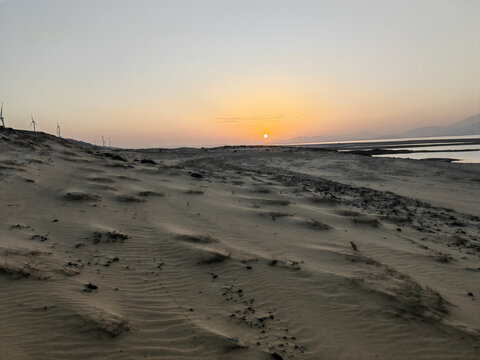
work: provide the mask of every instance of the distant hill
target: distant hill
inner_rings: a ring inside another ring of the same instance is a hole
[[[282,142],[284,143],[305,143],[328,142],[364,140],[388,139],[405,138],[430,137],[449,136],[474,135],[480,135],[480,113],[464,120],[445,126],[436,126],[420,127],[404,132],[380,136],[380,135],[367,132],[347,135],[299,137]]]
[[[410,130],[405,132],[383,136],[381,137],[382,139],[389,138],[404,138],[427,137],[450,136],[473,135],[480,135],[480,113],[464,120],[457,122],[451,125],[443,126],[435,126],[421,127]]]
[[[320,136],[302,137],[298,137],[284,141],[282,143],[309,143],[328,142],[347,141],[362,140],[366,140],[378,138],[379,135],[367,132],[360,133],[344,135]]]
[[[64,140],[75,145],[85,148],[95,148],[98,146],[82,141],[68,138],[64,138]]]

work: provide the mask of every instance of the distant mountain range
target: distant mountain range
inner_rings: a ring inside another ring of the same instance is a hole
[[[320,136],[298,137],[284,141],[281,143],[290,144],[306,143],[327,142],[350,141],[359,140],[368,140],[378,138],[380,135],[368,132],[361,132],[363,133],[358,133],[343,135]]]
[[[444,126],[435,126],[421,127],[400,133],[382,135],[365,132],[354,134],[339,136],[326,136],[298,137],[285,141],[285,143],[308,143],[338,141],[370,140],[381,139],[411,138],[424,137],[456,136],[467,135],[480,135],[480,114],[476,115],[450,125]]]
[[[480,135],[480,113],[464,120],[457,122],[451,125],[443,126],[432,126],[416,128],[405,132],[389,135],[383,136],[380,138],[402,138],[425,137],[453,136],[468,135]]]

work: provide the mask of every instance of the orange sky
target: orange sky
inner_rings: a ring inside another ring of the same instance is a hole
[[[302,1],[264,0],[260,1],[182,0],[160,2],[151,0],[62,1],[58,0],[24,1],[2,0],[0,6],[0,44],[0,100],[4,102],[7,125],[25,129],[33,112],[41,130],[54,133],[57,120],[61,124],[64,135],[100,144],[101,134],[111,138],[114,145],[132,147],[263,143],[263,133],[270,133],[270,142],[282,141],[300,136],[342,136],[364,132],[383,135],[425,125],[453,123],[480,112],[480,2],[474,0],[458,1],[437,0],[411,1]]]

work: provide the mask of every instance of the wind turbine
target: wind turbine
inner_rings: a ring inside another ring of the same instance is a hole
[[[101,146],[105,147],[105,140],[103,134],[101,135],[102,139],[102,143],[103,145]]]
[[[4,119],[3,114],[3,102],[2,102],[0,110],[0,120],[2,124],[2,127],[5,127]]]
[[[60,126],[57,120],[57,130],[56,128],[57,135],[60,139],[61,137]]]
[[[33,125],[34,132],[36,132],[36,127],[37,123],[34,121],[33,114],[31,114],[31,119],[32,119],[29,127],[31,127]]]
[[[108,139],[109,143],[109,147],[111,148],[111,141],[110,136]]]
[[[4,119],[3,114],[3,102],[2,102],[0,110],[0,120],[2,124],[2,127],[5,127]]]

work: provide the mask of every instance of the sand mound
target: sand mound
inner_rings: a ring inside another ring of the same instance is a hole
[[[107,310],[98,308],[93,308],[85,314],[82,314],[82,317],[85,323],[84,328],[85,330],[90,331],[102,333],[107,335],[111,337],[116,337],[127,331],[131,330],[131,326],[128,320],[123,316],[119,315]]]
[[[448,302],[437,292],[428,287],[424,287],[407,275],[402,273],[375,260],[358,253],[352,257],[348,257],[351,261],[364,263],[373,267],[372,272],[353,279],[359,284],[365,288],[387,298],[389,303],[395,310],[397,315],[409,318],[418,318],[427,321],[439,321],[449,313],[447,308]]]
[[[12,279],[28,278],[32,278],[40,280],[45,280],[51,278],[53,271],[58,270],[60,266],[58,260],[51,257],[52,253],[48,251],[22,248],[0,248],[0,274],[6,275]]]

